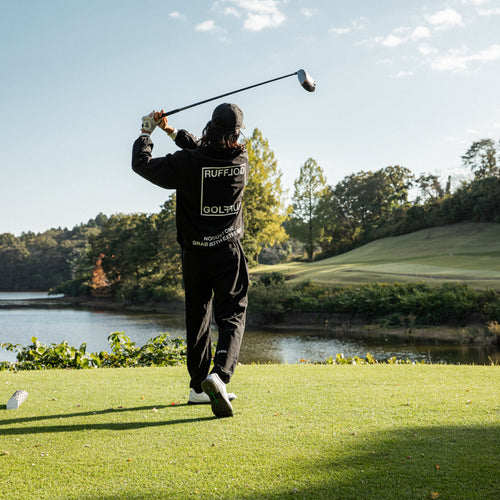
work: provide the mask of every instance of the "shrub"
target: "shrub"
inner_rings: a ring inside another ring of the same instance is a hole
[[[345,357],[343,353],[337,353],[334,359],[332,356],[326,360],[324,364],[351,365],[356,365],[360,364],[364,365],[369,364],[425,364],[425,361],[411,361],[407,358],[408,359],[399,359],[394,356],[384,361],[381,361],[374,358],[374,356],[367,352],[366,358],[362,358],[357,356],[353,356]]]
[[[111,353],[104,351],[97,353],[87,353],[85,343],[78,348],[72,347],[65,341],[59,344],[54,344],[47,345],[39,341],[36,337],[31,337],[32,344],[25,347],[18,344],[3,343],[1,346],[9,351],[17,351],[16,363],[1,362],[0,371],[9,369],[20,370],[34,370],[58,368],[68,368],[81,369],[103,367],[150,366],[167,366],[185,364],[186,360],[186,347],[183,338],[171,338],[166,332],[150,340],[145,345],[138,347],[122,332],[114,332],[108,338],[111,348]]]
[[[345,289],[326,286],[306,280],[294,285],[288,285],[279,276],[265,275],[251,288],[250,305],[253,311],[270,314],[281,314],[290,311],[328,312],[360,317],[365,320],[375,321],[388,325],[402,325],[408,328],[424,324],[461,324],[472,321],[477,322],[500,321],[500,295],[493,290],[479,291],[462,284],[446,283],[440,286],[433,286],[423,283],[414,283],[370,284]]]
[[[71,297],[86,296],[90,295],[90,287],[86,278],[82,279],[74,279],[63,283],[49,290],[49,295],[58,294],[63,294]]]
[[[252,285],[249,290],[249,308],[251,311],[261,313],[266,315],[275,316],[282,314],[285,310],[285,306],[287,290],[284,285],[277,284],[265,285],[259,282]]]
[[[285,278],[283,274],[279,272],[273,272],[269,273],[265,273],[263,274],[259,277],[258,283],[265,286],[277,285],[281,285],[285,283]]]

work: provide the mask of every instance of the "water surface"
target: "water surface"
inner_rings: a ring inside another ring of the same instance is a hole
[[[490,359],[500,359],[498,349],[494,347],[477,347],[443,344],[432,344],[380,341],[339,338],[332,333],[311,331],[306,328],[299,331],[246,329],[239,361],[245,364],[255,362],[297,363],[303,360],[314,362],[324,360],[339,353],[349,356],[365,357],[368,352],[382,360],[394,356],[415,361],[424,360],[436,362],[489,364]],[[184,314],[158,314],[103,312],[74,309],[47,309],[39,308],[19,309],[0,308],[0,343],[5,342],[24,345],[30,344],[33,336],[47,344],[65,341],[76,347],[86,342],[88,353],[110,349],[107,339],[112,332],[122,331],[140,346],[158,334],[167,332],[173,337],[185,337]],[[0,304],[46,298],[46,293],[0,293]],[[0,348],[0,360],[15,361],[15,354]],[[216,341],[216,329],[212,333]]]

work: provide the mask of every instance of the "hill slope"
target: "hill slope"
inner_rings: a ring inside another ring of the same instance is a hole
[[[341,255],[311,263],[291,263],[272,266],[263,266],[253,269],[253,273],[280,271],[293,281],[312,280],[341,286],[374,282],[391,282],[430,281],[437,284],[447,281],[463,282],[472,287],[500,289],[500,225],[492,223],[464,223],[455,225],[431,228],[406,235],[381,239]]]

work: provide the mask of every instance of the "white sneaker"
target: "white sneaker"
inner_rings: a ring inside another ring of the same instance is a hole
[[[210,403],[210,399],[208,395],[204,392],[198,393],[193,389],[191,389],[188,400],[188,404],[208,404]],[[227,396],[230,402],[231,401],[232,401],[238,397],[233,393],[228,393]]]
[[[233,409],[228,397],[226,390],[226,385],[216,373],[212,373],[201,383],[203,391],[207,394],[210,399],[212,410],[215,416],[220,417],[233,417]]]

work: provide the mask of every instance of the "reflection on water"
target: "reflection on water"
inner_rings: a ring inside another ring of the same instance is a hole
[[[65,309],[0,309],[0,343],[7,342],[25,345],[31,343],[31,337],[36,337],[45,344],[59,343],[65,340],[71,345],[78,347],[83,343],[87,343],[87,352],[109,351],[110,347],[107,339],[110,334],[117,331],[124,331],[138,346],[143,344],[160,333],[168,332],[172,337],[185,337],[184,324],[182,319],[174,315],[164,315],[118,314],[106,312]],[[2,349],[0,353],[0,360],[14,361],[16,355]]]
[[[493,361],[500,363],[500,352],[496,346],[473,346],[467,345],[411,343],[395,340],[388,340],[383,343],[367,340],[339,338],[332,333],[311,333],[306,330],[298,332],[294,330],[293,332],[278,332],[246,331],[240,359],[242,363],[256,362],[265,357],[267,361],[283,363],[296,363],[303,359],[310,361],[322,361],[331,356],[335,357],[337,353],[342,353],[345,357],[354,356],[365,357],[368,352],[379,360],[385,360],[394,356],[399,359],[408,359],[412,361],[425,361],[435,363],[472,364],[489,364]]]
[[[167,332],[173,337],[179,336],[185,338],[184,319],[182,314],[131,314],[64,309],[0,309],[0,343],[7,342],[28,345],[33,335],[46,344],[59,343],[65,340],[72,345],[77,347],[86,342],[88,352],[93,352],[110,349],[107,338],[111,332],[124,331],[139,346],[161,333]],[[496,347],[476,347],[442,344],[415,344],[391,342],[378,342],[366,340],[338,338],[328,333],[311,333],[306,330],[300,331],[259,331],[250,329],[246,331],[241,350],[240,362],[244,364],[259,362],[297,363],[304,359],[312,362],[324,360],[339,353],[349,356],[365,357],[368,352],[381,360],[394,356],[414,361],[425,360],[435,362],[489,364],[491,359],[500,362],[500,354]],[[0,304],[16,299],[27,300],[46,297],[46,294],[8,294],[0,293]],[[15,354],[0,348],[0,360],[15,361]]]
[[[51,300],[65,296],[63,295],[50,295],[46,292],[0,292],[0,305],[4,306],[11,304],[23,304],[31,302],[42,299],[46,302]]]

